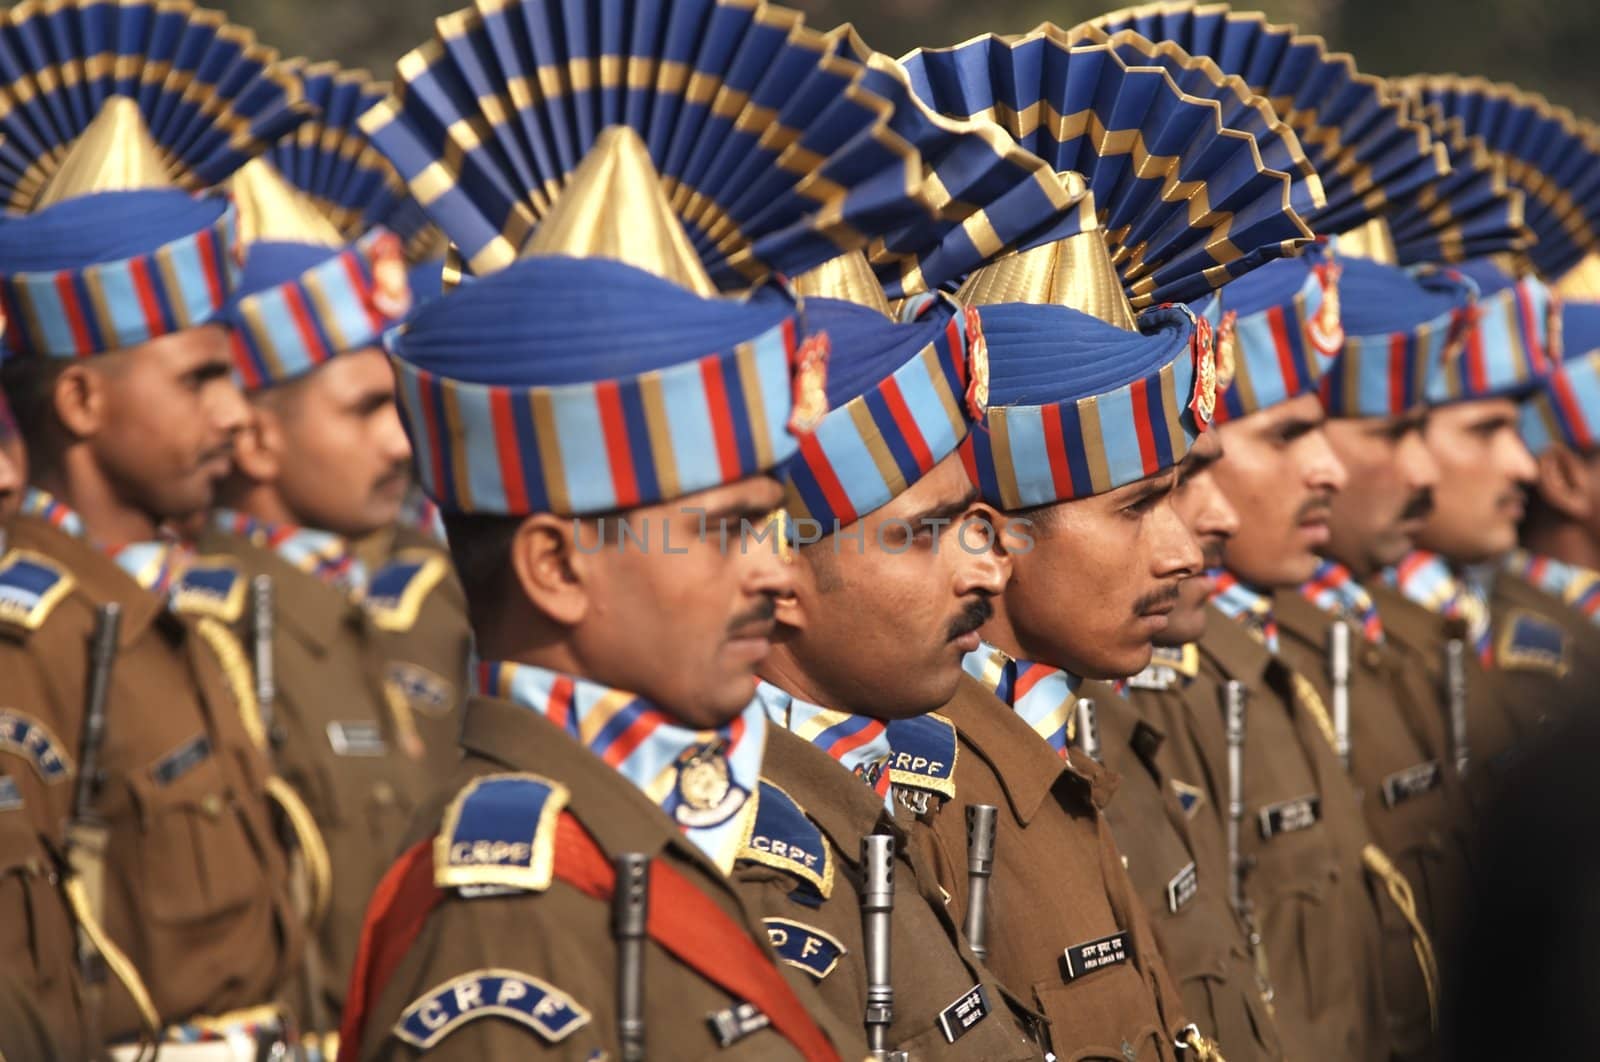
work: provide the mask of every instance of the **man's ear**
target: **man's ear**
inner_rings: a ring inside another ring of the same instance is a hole
[[[72,441],[79,441],[93,437],[104,429],[109,414],[108,407],[107,380],[101,367],[75,361],[59,372],[51,389],[51,402],[56,418]]]
[[[1550,507],[1569,520],[1587,522],[1592,515],[1591,502],[1590,471],[1581,457],[1565,446],[1556,443],[1536,459],[1537,472],[1535,486],[1539,496]]]
[[[1009,568],[1015,557],[1025,554],[1033,549],[1037,533],[1037,521],[1030,517],[1008,516],[982,501],[973,506],[965,518],[974,530],[963,534],[975,536],[986,528],[995,529],[989,535],[989,547],[997,558],[1002,558]],[[976,548],[976,539],[966,539],[967,548]]]
[[[246,419],[234,440],[233,463],[238,474],[246,479],[259,484],[275,483],[281,475],[286,439],[282,419],[269,404],[258,401],[250,401]]]
[[[511,544],[511,563],[523,596],[554,623],[569,627],[580,623],[591,607],[590,597],[600,547],[599,530],[585,522],[541,512],[528,517],[519,525]]]
[[[810,611],[806,604],[814,600],[816,593],[816,580],[812,565],[815,554],[810,550],[791,546],[787,562],[792,566],[793,590],[775,598],[775,620],[779,624],[797,631],[807,630]],[[824,545],[814,549],[825,549]]]

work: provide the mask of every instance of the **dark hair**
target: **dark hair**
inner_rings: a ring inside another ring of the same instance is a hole
[[[489,617],[500,609],[508,584],[515,582],[509,576],[509,556],[512,541],[522,521],[517,517],[494,514],[445,513],[442,517],[453,562],[476,627],[480,617]]]
[[[48,443],[56,434],[53,408],[54,404],[53,391],[60,376],[71,361],[35,354],[8,357],[0,366],[0,385],[8,399],[18,432],[29,448],[31,460],[36,470],[52,460],[52,448]]]

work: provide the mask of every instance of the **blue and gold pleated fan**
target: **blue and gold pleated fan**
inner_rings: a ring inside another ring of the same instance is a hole
[[[893,105],[889,128],[917,149],[932,180],[934,198],[946,205],[942,217],[927,219],[874,240],[868,252],[889,299],[952,286],[963,276],[1008,251],[1024,250],[1098,227],[1091,199],[1084,195],[1080,181],[1058,179],[1050,164],[1023,148],[997,123],[937,113],[913,90],[906,70],[891,57],[872,50],[848,23],[830,33],[842,55],[866,68],[864,86]]]
[[[1319,235],[1340,233],[1365,223],[1389,204],[1413,194],[1448,171],[1448,160],[1427,126],[1412,115],[1407,101],[1382,79],[1360,73],[1350,55],[1331,52],[1321,38],[1297,33],[1294,27],[1269,24],[1260,12],[1236,12],[1224,4],[1161,3],[1114,12],[1094,19],[1091,24],[1110,34],[1129,29],[1154,41],[1171,41],[1190,53],[1210,57],[1224,73],[1239,75],[1251,90],[1266,98],[1296,133],[1323,185],[1327,204],[1307,218]]]
[[[1527,252],[1544,278],[1555,281],[1600,247],[1600,139],[1592,126],[1538,94],[1479,78],[1421,75],[1397,80],[1401,90],[1444,119],[1457,121],[1465,135],[1479,139],[1503,160],[1508,176],[1525,194],[1526,222],[1538,241]]]
[[[773,271],[794,275],[937,214],[940,204],[915,150],[889,128],[892,105],[863,86],[865,68],[841,56],[827,37],[805,26],[799,14],[748,0],[480,0],[477,6],[437,20],[435,38],[401,59],[392,96],[364,116],[362,126],[397,166],[415,196],[454,244],[466,269],[480,276],[514,262],[572,174],[605,129],[633,129],[645,146],[674,212],[717,288],[741,290]]]
[[[296,79],[275,66],[276,52],[256,42],[250,30],[228,23],[220,13],[196,8],[185,0],[107,0],[17,5],[0,16],[0,203],[13,212],[33,210],[72,146],[115,96],[135,102],[168,180],[192,191],[214,186],[299,124],[308,113]]]
[[[1066,29],[1047,22],[1033,30],[1076,46],[1108,43],[1129,65],[1159,66],[1169,73],[1182,91],[1199,98],[1215,100],[1221,109],[1221,119],[1224,126],[1253,136],[1266,167],[1289,174],[1295,180],[1291,188],[1291,206],[1305,218],[1326,204],[1321,182],[1296,133],[1282,120],[1265,98],[1252,91],[1238,75],[1223,72],[1210,57],[1188,53],[1172,41],[1152,41],[1129,29],[1110,34],[1089,23]]]
[[[1468,134],[1459,118],[1445,117],[1437,107],[1429,106],[1419,116],[1429,123],[1436,140],[1448,150],[1451,172],[1394,204],[1386,217],[1399,265],[1456,264],[1489,255],[1526,252],[1536,239],[1526,222],[1524,193],[1509,179],[1505,160],[1487,148],[1482,138]]]
[[[1293,178],[1266,167],[1252,136],[1223,126],[1219,103],[1183,93],[1165,69],[1130,65],[1108,44],[1072,46],[1053,33],[1035,32],[1015,39],[989,35],[946,49],[917,49],[902,60],[915,91],[935,110],[957,117],[988,117],[1059,171],[1075,171],[1087,183],[1117,271],[1132,308],[1197,299],[1229,280],[1310,240],[1312,233],[1291,205]]]

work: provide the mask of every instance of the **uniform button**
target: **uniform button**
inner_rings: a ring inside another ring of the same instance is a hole
[[[216,819],[220,817],[223,808],[222,799],[214,794],[209,794],[202,798],[200,805],[202,811],[209,817]]]
[[[396,800],[396,794],[394,788],[388,782],[380,781],[374,785],[372,793],[374,800],[379,804],[385,806],[393,805]]]
[[[1123,866],[1125,870],[1129,869],[1129,861],[1127,855],[1121,855],[1121,861]]]
[[[1121,1046],[1123,1056],[1130,1062],[1136,1062],[1137,1056],[1137,1052],[1133,1046],[1128,1041],[1124,1040]]]
[[[1362,660],[1365,666],[1371,669],[1376,669],[1381,665],[1382,659],[1381,652],[1375,647],[1369,646],[1363,651]]]

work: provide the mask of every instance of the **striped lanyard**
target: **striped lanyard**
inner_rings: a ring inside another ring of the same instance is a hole
[[[1311,579],[1300,587],[1301,594],[1319,609],[1355,622],[1369,643],[1382,644],[1385,638],[1382,622],[1373,599],[1354,577],[1348,568],[1333,560],[1322,559]]]

